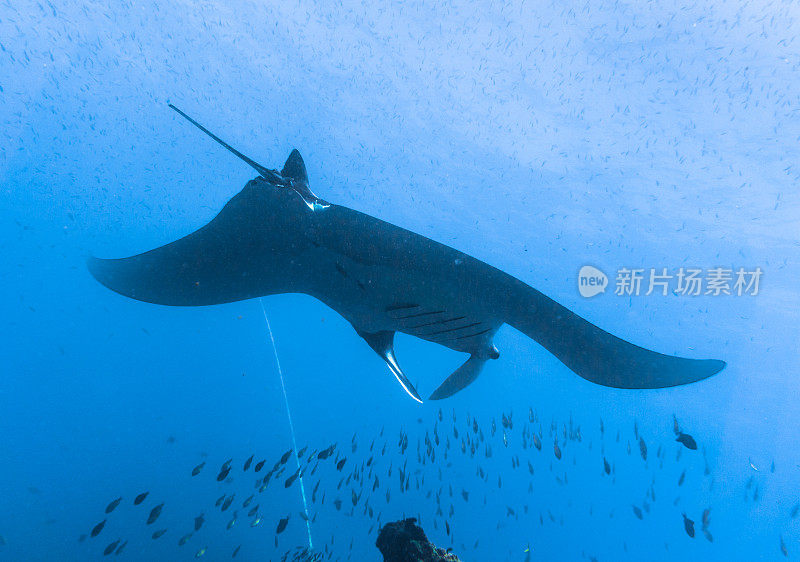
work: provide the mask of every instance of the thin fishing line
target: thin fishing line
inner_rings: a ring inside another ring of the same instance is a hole
[[[294,455],[298,472],[301,466],[297,452],[297,444],[287,393],[285,387],[284,379],[275,341],[266,310],[263,299],[259,299],[269,335],[280,380],[291,435]],[[300,473],[298,478],[305,516],[305,521],[307,529],[309,550],[313,550],[313,546],[310,522],[302,473]]]

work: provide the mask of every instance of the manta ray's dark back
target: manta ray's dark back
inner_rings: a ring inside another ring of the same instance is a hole
[[[406,392],[418,402],[421,398],[400,367],[393,352],[394,333],[403,332],[471,355],[431,396],[432,400],[448,397],[475,381],[487,361],[499,357],[492,338],[502,324],[510,324],[542,345],[579,376],[594,383],[617,388],[660,388],[696,382],[723,370],[724,361],[687,359],[657,353],[624,341],[590,323],[528,285],[495,268],[450,247],[357,211],[325,202],[311,192],[301,155],[294,150],[281,171],[269,170],[235,150],[177,109],[173,108],[259,172],[259,177],[249,182],[210,223],[184,238],[148,252],[123,259],[91,259],[88,267],[97,280],[115,292],[141,301],[174,306],[212,305],[282,293],[304,293],[318,298],[350,321],[360,336],[381,356]]]

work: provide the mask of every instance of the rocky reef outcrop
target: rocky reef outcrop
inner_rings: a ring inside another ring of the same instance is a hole
[[[428,540],[422,528],[417,525],[415,517],[390,523],[381,528],[376,544],[384,558],[384,562],[460,562],[459,558],[448,550],[437,547]]]

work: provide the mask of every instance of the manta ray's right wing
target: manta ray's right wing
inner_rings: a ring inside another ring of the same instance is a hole
[[[711,376],[722,370],[726,364],[720,360],[698,360],[666,355],[643,348],[621,339],[599,328],[536,290],[509,276],[510,281],[507,322],[543,346],[574,372],[586,380],[608,387],[631,389],[649,389],[670,387],[695,382]]]

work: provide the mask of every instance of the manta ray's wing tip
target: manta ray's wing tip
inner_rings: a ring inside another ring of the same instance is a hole
[[[683,368],[683,377],[675,381],[675,386],[703,380],[719,373],[728,365],[724,360],[708,359],[689,359],[685,361]]]
[[[103,260],[92,255],[90,255],[85,259],[87,268],[92,275],[96,280],[98,277],[98,273],[101,267]]]
[[[96,281],[110,290],[117,292],[121,292],[114,282],[114,273],[112,263],[117,260],[104,259],[93,256],[89,256],[86,260],[86,265],[89,272]]]
[[[654,384],[645,388],[665,388],[673,386],[680,386],[697,382],[707,379],[721,372],[727,365],[726,361],[713,359],[696,360],[684,358],[682,368],[667,381],[661,384]]]
[[[689,359],[670,356],[666,356],[651,365],[651,369],[646,372],[640,372],[637,376],[623,380],[616,379],[601,375],[591,380],[603,385],[617,388],[640,389],[655,389],[681,386],[705,380],[721,372],[728,365],[725,361],[713,359]]]
[[[92,255],[86,258],[86,265],[89,271],[97,280],[102,282],[102,279],[108,277],[111,272],[112,264],[120,260],[100,258]]]
[[[723,360],[719,360],[711,359],[705,361],[708,366],[708,370],[709,372],[708,377],[712,376],[720,372],[727,367],[727,363]]]

